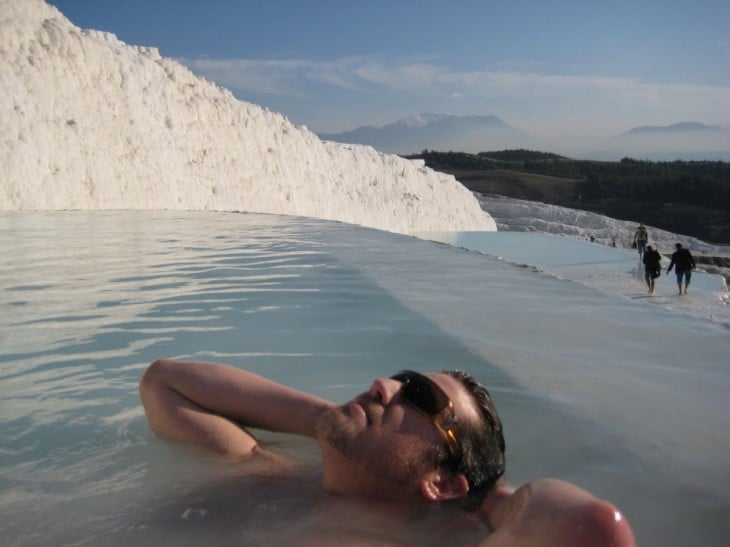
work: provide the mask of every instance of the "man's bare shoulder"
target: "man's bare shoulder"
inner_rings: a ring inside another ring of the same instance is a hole
[[[483,504],[481,511],[492,532],[480,545],[484,547],[519,546],[567,547],[590,545],[596,547],[635,547],[635,541],[630,527],[624,516],[611,504],[570,483],[555,479],[539,479],[515,490],[505,485],[500,486]]]

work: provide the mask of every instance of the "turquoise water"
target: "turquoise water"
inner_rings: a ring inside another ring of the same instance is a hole
[[[137,398],[137,381],[145,365],[161,356],[228,362],[340,402],[363,390],[373,378],[404,367],[421,370],[464,367],[491,388],[506,424],[510,479],[518,483],[543,475],[570,479],[619,505],[631,520],[641,545],[724,545],[730,537],[727,463],[729,417],[727,359],[730,342],[726,328],[654,306],[641,305],[600,290],[460,248],[336,223],[279,216],[209,213],[96,211],[53,213],[0,213],[0,511],[0,542],[5,545],[89,544],[93,545],[196,544],[268,544],[309,537],[322,544],[322,526],[332,544],[366,541],[377,544],[441,542],[434,530],[445,518],[465,543],[484,532],[476,523],[446,511],[404,516],[407,526],[350,503],[322,499],[318,513],[282,486],[273,503],[255,498],[256,488],[239,477],[241,464],[159,441],[148,430]],[[284,452],[315,466],[318,451],[310,442],[272,436],[263,437]]]

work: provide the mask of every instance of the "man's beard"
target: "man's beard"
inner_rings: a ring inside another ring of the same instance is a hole
[[[343,454],[348,455],[352,449],[353,443],[353,438],[356,433],[355,427],[346,414],[346,412],[342,406],[336,406],[328,409],[320,415],[315,424],[315,434],[317,439],[330,445]]]
[[[344,456],[376,477],[405,485],[415,480],[432,461],[436,461],[438,449],[434,447],[415,446],[395,438],[394,434],[381,431],[373,433],[358,426],[348,407],[344,405],[328,409],[320,416],[315,425],[316,437],[320,443],[326,443]]]

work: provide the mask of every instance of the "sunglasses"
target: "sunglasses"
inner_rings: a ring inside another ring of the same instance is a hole
[[[461,450],[456,434],[458,421],[453,404],[448,395],[434,382],[426,376],[415,371],[403,370],[389,378],[403,383],[402,396],[413,408],[431,418],[436,427],[446,440],[450,455],[457,461],[461,458]]]

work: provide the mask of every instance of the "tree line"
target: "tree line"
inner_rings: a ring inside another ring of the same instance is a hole
[[[725,211],[730,210],[730,163],[718,161],[682,161],[658,162],[625,158],[617,162],[585,160],[577,160],[550,153],[518,149],[472,154],[460,152],[441,152],[424,150],[419,154],[407,157],[414,159],[423,159],[428,167],[443,171],[506,170],[573,179],[577,181],[576,192],[583,200],[614,198],[623,198],[653,202],[670,202],[701,206]]]

